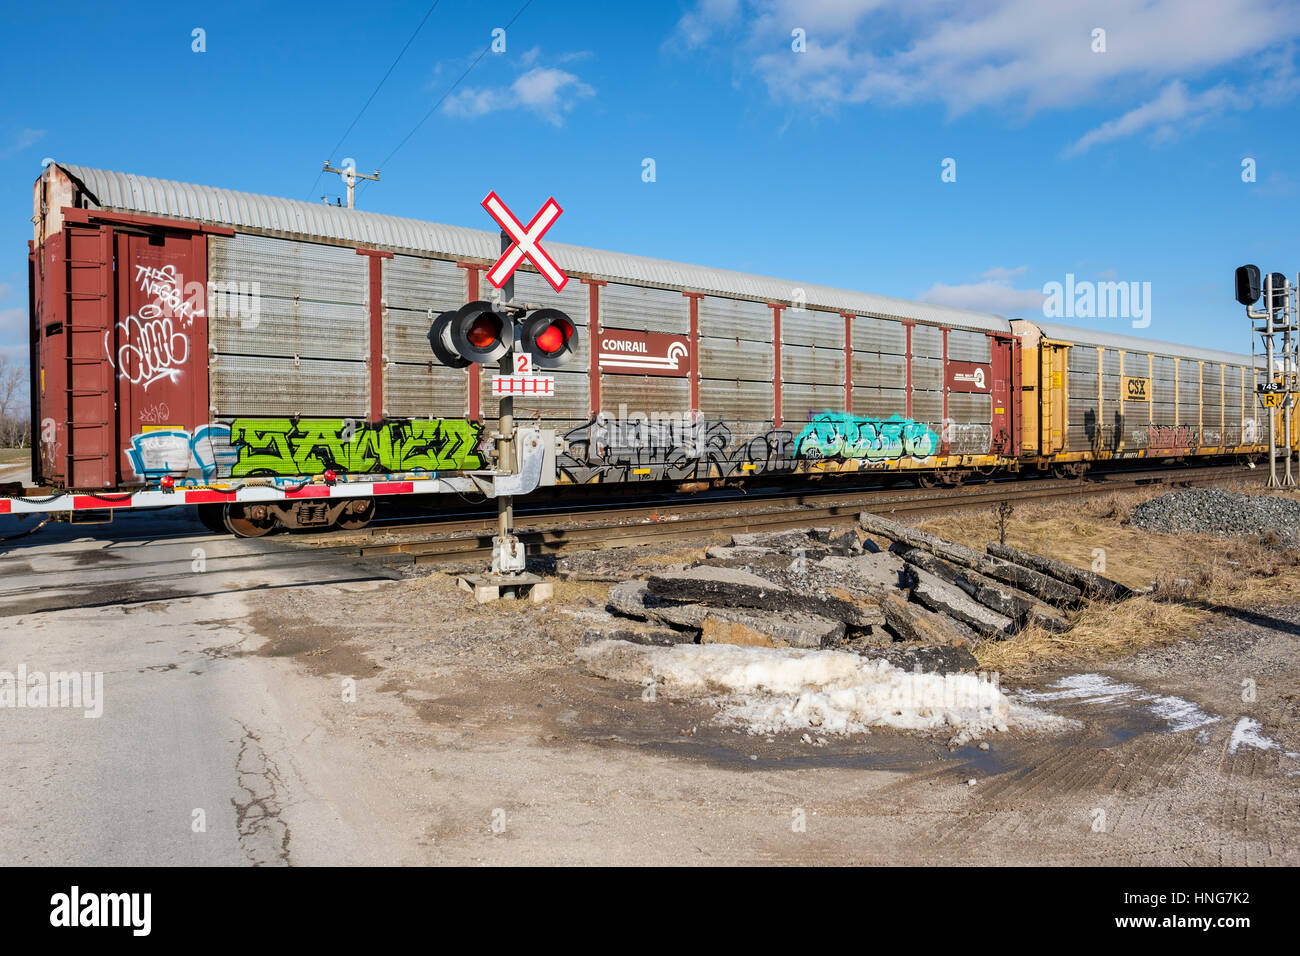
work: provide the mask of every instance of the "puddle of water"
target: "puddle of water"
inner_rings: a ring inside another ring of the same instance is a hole
[[[88,549],[74,552],[66,556],[73,568],[87,568],[116,563],[120,564],[126,560],[124,556],[115,552],[104,549]]]
[[[692,757],[735,769],[784,770],[831,768],[903,772],[914,771],[936,759],[952,756],[929,740],[917,739],[909,741],[911,745],[905,749],[880,745],[876,739],[869,737],[859,741],[860,750],[828,749],[828,745],[805,744],[798,739],[777,739],[775,743],[768,743],[763,739],[747,738],[735,747],[718,741],[702,740],[663,741],[655,740],[638,742],[641,746],[682,757]]]
[[[950,752],[942,741],[933,737],[884,730],[850,738],[822,738],[824,743],[805,743],[800,736],[783,734],[770,739],[759,736],[733,735],[724,727],[698,727],[697,736],[672,740],[649,734],[631,736],[620,734],[612,741],[608,738],[591,742],[611,743],[640,747],[679,757],[695,758],[735,769],[787,770],[824,768],[902,772],[915,772],[939,762],[947,763],[964,776],[990,777],[1023,767],[1014,741],[1001,741],[988,750],[981,750],[975,742]]]

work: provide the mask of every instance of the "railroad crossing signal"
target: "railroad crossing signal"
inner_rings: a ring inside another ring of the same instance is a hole
[[[527,356],[529,367],[548,369],[564,367],[574,360],[581,336],[571,318],[560,310],[549,308],[538,309],[531,314],[518,310],[524,317],[518,319],[488,301],[475,301],[455,310],[441,313],[434,320],[428,333],[431,349],[440,363],[453,368],[464,368],[473,363],[484,365],[497,364],[514,349],[516,357]]]
[[[489,271],[487,277],[494,287],[502,288],[525,257],[533,263],[557,292],[563,289],[569,280],[540,245],[540,239],[563,211],[553,198],[549,198],[527,226],[523,226],[492,190],[481,203],[513,241]]]

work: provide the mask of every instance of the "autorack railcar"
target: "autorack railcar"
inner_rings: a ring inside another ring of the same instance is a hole
[[[484,273],[499,254],[498,234],[374,213],[51,162],[34,185],[35,233],[30,249],[33,484],[1,489],[0,513],[196,504],[209,525],[248,535],[285,525],[364,525],[378,496],[476,490],[497,494],[574,483],[669,481],[684,487],[765,476],[817,476],[869,470],[928,483],[957,483],[973,472],[1044,470],[1078,473],[1100,459],[1258,457],[1268,452],[1255,387],[1262,374],[1249,357],[551,242],[545,247],[571,280],[559,294],[527,266],[516,274],[515,300],[562,310],[577,328],[575,360],[554,375],[554,396],[516,399],[516,418],[536,452],[536,477],[522,482],[498,476],[490,427],[497,414],[489,367],[450,368],[434,357],[427,334],[436,315],[490,295]]]

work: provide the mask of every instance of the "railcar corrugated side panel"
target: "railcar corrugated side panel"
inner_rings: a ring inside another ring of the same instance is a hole
[[[37,181],[38,233],[31,263],[40,419],[53,423],[41,444],[39,479],[49,484],[102,489],[152,482],[164,474],[199,483],[258,476],[459,471],[483,466],[492,449],[480,424],[497,416],[491,368],[449,369],[434,361],[425,336],[433,317],[481,296],[495,244],[476,231],[79,169],[124,208],[105,209],[77,177],[55,164]],[[517,421],[553,429],[571,444],[558,463],[561,481],[620,481],[748,476],[762,473],[965,468],[1116,457],[1259,451],[1252,372],[1216,354],[1139,342],[1072,341],[1060,327],[1047,334],[1035,324],[810,286],[808,296],[773,280],[558,245],[552,250],[572,281],[558,294],[528,266],[516,273],[516,299],[568,312],[581,336],[574,363],[555,371],[556,397],[515,400]],[[666,335],[686,345],[681,361],[652,375],[599,358],[609,342]],[[1132,379],[1145,381],[1143,395],[1126,391]]]

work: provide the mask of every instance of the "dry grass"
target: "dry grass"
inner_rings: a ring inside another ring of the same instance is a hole
[[[1119,603],[1098,602],[1081,609],[1068,632],[1056,635],[1033,625],[1005,641],[983,641],[975,652],[981,670],[1018,675],[1032,673],[1065,660],[1080,663],[1099,661],[1150,646],[1178,641],[1193,635],[1208,621],[1214,618],[1213,613],[1180,603],[1172,603],[1143,595]]]
[[[1208,535],[1168,535],[1144,531],[1124,523],[1137,504],[1168,491],[1161,489],[1056,503],[1015,507],[1006,524],[1006,544],[1096,571],[1135,589],[1155,588],[1151,596],[1140,596],[1118,604],[1097,603],[1077,611],[1070,632],[1055,635],[1031,627],[1007,641],[985,641],[976,652],[981,667],[1003,673],[1026,673],[1063,660],[1096,661],[1149,646],[1194,637],[1214,615],[1214,606],[1247,610],[1296,602],[1300,592],[1300,553],[1268,538],[1220,538]],[[976,512],[960,512],[922,522],[921,529],[981,550],[988,542],[998,540],[998,516],[995,508]]]
[[[25,464],[29,462],[31,457],[31,449],[25,448],[0,448],[0,465],[15,464]]]

